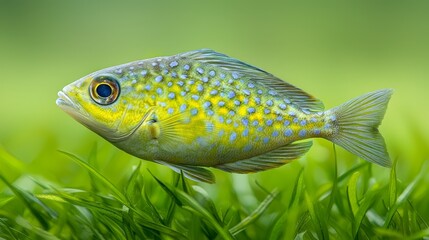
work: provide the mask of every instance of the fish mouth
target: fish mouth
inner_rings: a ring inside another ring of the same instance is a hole
[[[59,91],[58,93],[58,97],[56,101],[56,104],[63,110],[67,113],[73,116],[77,115],[81,115],[83,117],[87,118],[90,116],[84,110],[83,112],[81,106],[72,101],[72,99],[63,91]]]

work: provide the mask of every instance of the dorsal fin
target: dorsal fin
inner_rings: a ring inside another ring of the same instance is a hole
[[[275,90],[279,93],[288,98],[295,105],[304,110],[312,111],[316,112],[324,109],[323,103],[314,97],[300,89],[284,81],[261,69],[225,55],[209,49],[202,49],[200,50],[192,51],[180,54],[177,57],[187,58],[196,61],[205,62],[203,63],[214,65],[229,71],[235,72],[242,76],[247,78],[251,81],[258,83]]]
[[[245,173],[256,172],[278,167],[283,165],[293,160],[298,158],[304,154],[309,150],[312,145],[311,140],[306,142],[296,143],[292,143],[273,150],[264,154],[256,156],[251,158],[229,163],[213,166],[224,171],[239,173]]]

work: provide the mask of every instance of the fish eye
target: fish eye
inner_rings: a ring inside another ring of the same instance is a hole
[[[108,75],[102,75],[94,78],[91,83],[89,89],[90,95],[93,100],[97,103],[101,105],[107,105],[111,104],[115,102],[119,96],[120,91],[120,87],[118,82],[115,78],[115,77]]]

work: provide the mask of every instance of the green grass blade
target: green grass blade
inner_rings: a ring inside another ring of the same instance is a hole
[[[397,184],[396,171],[397,159],[395,159],[392,166],[390,173],[389,192],[389,207],[392,207],[396,201],[397,199]]]
[[[238,224],[230,229],[229,232],[234,236],[246,229],[246,227],[258,219],[265,211],[271,203],[277,196],[279,192],[277,191],[279,190],[274,190],[267,196],[251,214],[244,219]]]
[[[354,215],[354,221],[352,231],[353,229],[353,237],[356,238],[361,225],[363,219],[364,219],[365,215],[370,208],[380,197],[382,193],[383,193],[381,189],[373,189],[366,193],[364,198],[363,198],[357,211]]]
[[[120,192],[116,186],[100,173],[85,162],[78,157],[73,154],[63,151],[59,151],[69,157],[71,159],[79,165],[87,170],[112,191],[113,195],[124,204],[126,204],[126,197],[123,195],[121,191]]]
[[[330,198],[328,206],[326,209],[327,219],[327,221],[329,221],[332,207],[333,207],[335,199],[338,189],[338,171],[337,158],[337,154],[335,144],[333,144],[334,160],[334,173],[333,182],[331,190]]]
[[[359,204],[357,198],[357,186],[358,180],[360,176],[360,172],[355,172],[350,179],[348,184],[347,186],[347,190],[348,202],[354,216],[356,216],[357,212],[359,208]]]
[[[50,227],[49,220],[53,219],[57,217],[57,213],[46,205],[35,196],[28,192],[22,190],[16,187],[11,184],[0,174],[0,180],[4,182],[12,191],[16,196],[17,198],[21,200],[30,211],[33,214],[44,229],[49,229]]]
[[[387,216],[385,220],[384,227],[387,228],[390,224],[392,219],[399,207],[403,205],[407,201],[411,194],[413,192],[417,185],[423,178],[427,172],[428,166],[427,162],[421,169],[419,173],[414,179],[404,190],[398,197],[396,201],[393,205],[389,210],[387,214]]]
[[[305,194],[305,198],[310,215],[317,234],[319,239],[328,239],[329,235],[326,223],[323,218],[324,211],[321,211],[320,206],[319,206],[312,201],[310,196],[306,190]]]
[[[162,188],[174,201],[178,206],[182,206],[183,205],[182,203],[176,195],[174,191],[155,176],[152,174],[150,170],[148,170],[149,172],[153,177],[156,181]]]

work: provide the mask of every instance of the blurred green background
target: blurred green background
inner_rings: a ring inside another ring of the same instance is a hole
[[[99,169],[114,182],[122,178],[122,174],[140,161],[115,148],[69,117],[55,105],[56,93],[65,85],[91,72],[107,67],[135,60],[173,54],[201,48],[211,48],[259,67],[305,90],[323,100],[327,108],[333,107],[361,94],[381,88],[393,88],[395,91],[381,128],[392,158],[399,158],[399,178],[412,178],[429,155],[428,97],[429,83],[429,1],[235,1],[40,1],[0,1],[0,147],[3,158],[0,169],[11,181],[23,174],[31,174],[67,186],[85,186],[87,173],[63,155],[58,153],[58,148],[86,157],[96,143],[101,152]],[[304,159],[275,170],[249,175],[252,179],[258,179],[269,187],[281,186],[287,189],[285,174],[289,176],[287,181],[293,181],[298,169],[303,165],[314,168],[332,169],[332,144],[323,140],[318,141]],[[352,155],[338,148],[340,172],[351,167],[354,162],[342,159]],[[170,170],[145,161],[145,165],[167,178],[171,175]],[[220,183],[226,178],[246,178],[241,175],[233,175],[215,171]],[[388,177],[388,170],[374,166],[382,178]],[[322,172],[316,178],[325,179]],[[216,187],[206,187],[216,192]]]

